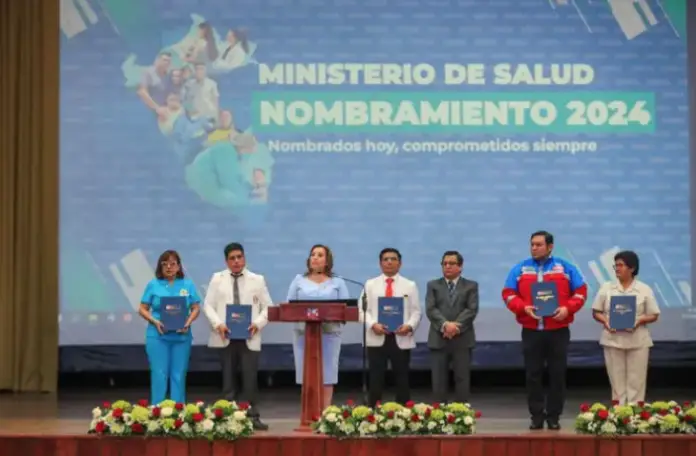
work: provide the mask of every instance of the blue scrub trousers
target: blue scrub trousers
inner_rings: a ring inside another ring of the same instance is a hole
[[[192,341],[191,337],[168,338],[167,336],[148,336],[146,340],[146,352],[149,360],[151,375],[151,404],[159,404],[167,398],[167,388],[169,387],[169,398],[178,403],[186,403],[186,376],[189,363]]]

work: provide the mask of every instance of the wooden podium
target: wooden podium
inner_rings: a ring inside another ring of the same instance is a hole
[[[306,432],[312,431],[310,426],[314,418],[320,415],[325,407],[330,404],[323,404],[323,360],[321,339],[322,333],[322,323],[328,322],[333,323],[359,321],[359,309],[355,307],[348,307],[343,303],[335,303],[306,301],[306,302],[285,303],[268,308],[268,318],[270,322],[305,322],[304,344],[303,377],[301,397],[301,408],[300,425],[297,431]]]

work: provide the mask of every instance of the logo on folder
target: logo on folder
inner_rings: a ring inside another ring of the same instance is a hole
[[[622,315],[624,314],[633,312],[633,311],[632,307],[624,304],[615,304],[613,311],[615,313]]]
[[[542,291],[538,291],[536,295],[536,299],[543,302],[548,301],[554,299],[554,295],[553,291],[547,290],[540,290]]]
[[[386,305],[382,307],[382,309],[383,313],[390,314],[396,314],[398,313],[398,309],[396,306]]]
[[[318,320],[319,318],[319,309],[315,308],[310,308],[306,309],[306,318],[309,320]]]
[[[232,312],[230,315],[231,320],[234,321],[240,321],[242,318],[243,317],[241,313],[236,312]]]

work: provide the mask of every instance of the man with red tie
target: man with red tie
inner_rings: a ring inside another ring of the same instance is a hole
[[[367,309],[365,313],[360,308],[360,321],[367,326],[366,341],[369,366],[369,401],[371,406],[382,400],[388,361],[391,365],[396,383],[396,402],[404,404],[410,400],[409,374],[411,350],[416,346],[414,335],[422,316],[418,289],[416,283],[399,274],[402,257],[396,248],[385,248],[380,253],[379,257],[382,274],[367,281],[363,292],[367,301]],[[380,297],[403,297],[403,324],[391,331],[379,320],[379,306],[378,302]],[[363,294],[359,300],[362,304]]]

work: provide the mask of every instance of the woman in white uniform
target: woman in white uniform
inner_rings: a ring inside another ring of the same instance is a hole
[[[639,264],[638,255],[631,251],[621,251],[614,256],[614,267],[617,280],[605,283],[599,290],[592,306],[593,318],[603,326],[600,342],[604,350],[605,363],[611,386],[613,400],[623,404],[644,401],[645,396],[649,355],[649,351],[653,344],[647,325],[656,321],[660,313],[654,294],[650,286],[638,280]],[[636,315],[635,326],[631,329],[618,331],[611,328],[609,318],[612,296],[625,296],[631,295],[636,297]]]

